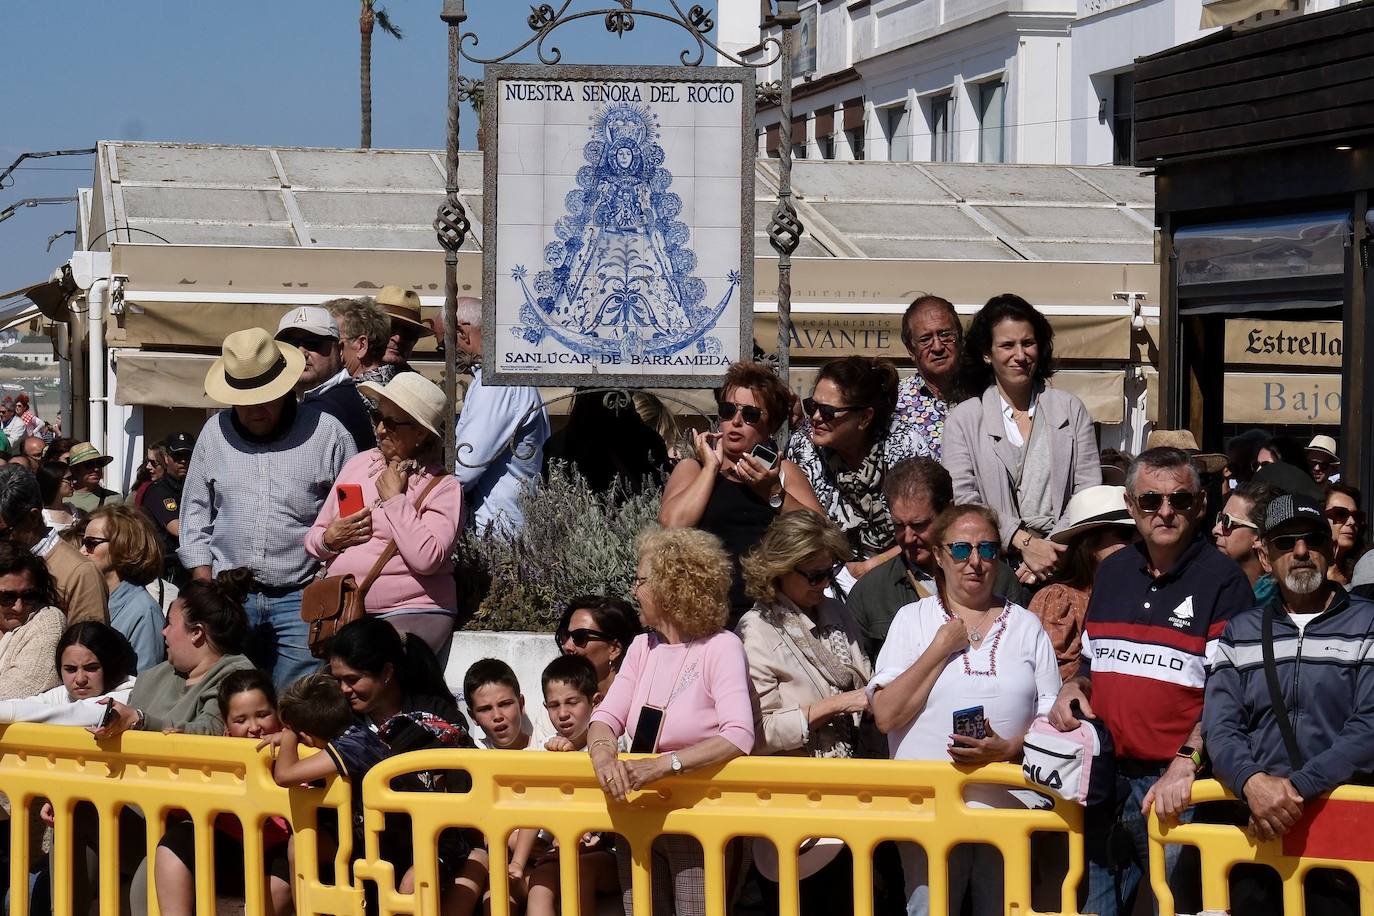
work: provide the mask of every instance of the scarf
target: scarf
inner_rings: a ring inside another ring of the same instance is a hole
[[[814,623],[789,600],[780,595],[772,606],[757,606],[764,619],[779,630],[791,651],[798,654],[824,677],[825,684],[815,684],[822,692],[831,695],[865,687],[871,675],[856,664],[849,643],[849,635],[843,627],[824,623]],[[858,716],[846,715],[835,717],[828,722],[811,728],[806,747],[811,756],[827,758],[853,758],[858,734]]]
[[[836,495],[833,506],[832,517],[845,532],[858,558],[868,558],[876,555],[891,547],[895,537],[887,507],[881,488],[885,468],[884,453],[884,439],[880,438],[874,442],[857,467],[850,470],[836,453],[830,452],[826,455],[826,464],[834,480]]]

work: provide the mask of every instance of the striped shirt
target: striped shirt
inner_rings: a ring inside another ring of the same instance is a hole
[[[1118,757],[1143,761],[1167,761],[1173,758],[1201,717],[1209,663],[1228,620],[1253,606],[1253,591],[1238,565],[1200,537],[1185,550],[1173,567],[1159,577],[1151,576],[1144,544],[1129,546],[1101,562],[1085,617],[1083,641],[1085,668],[1090,669],[1092,687],[1091,706],[1109,727]]]
[[[338,420],[309,405],[296,406],[290,401],[286,410],[295,414],[284,434],[270,441],[251,441],[234,420],[233,410],[225,410],[209,420],[199,435],[185,481],[181,502],[179,559],[187,569],[209,565],[214,573],[237,567],[249,567],[258,583],[278,588],[302,585],[314,575],[318,563],[305,552],[304,540],[343,464],[356,452],[353,438]]]

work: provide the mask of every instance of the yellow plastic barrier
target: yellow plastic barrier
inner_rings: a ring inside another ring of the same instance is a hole
[[[651,914],[648,855],[653,839],[666,833],[695,837],[703,847],[708,913],[725,914],[725,851],[733,837],[764,837],[779,850],[781,913],[797,913],[796,858],[790,854],[809,836],[841,838],[854,854],[854,916],[872,916],[872,852],[879,842],[891,839],[916,841],[924,847],[930,859],[930,912],[947,912],[946,858],[961,842],[996,845],[1004,858],[1006,913],[1030,913],[1030,834],[1037,831],[1080,832],[1082,808],[1061,801],[1053,810],[973,809],[962,803],[965,784],[990,783],[1025,789],[1020,767],[1002,764],[965,772],[940,763],[815,760],[799,758],[742,758],[718,768],[666,779],[630,796],[625,804],[608,803],[586,755],[487,751],[426,751],[387,760],[370,770],[365,780],[365,859],[354,867],[357,875],[378,882],[381,913],[437,913],[437,866],[432,851],[442,830],[451,826],[480,829],[493,853],[490,885],[495,916],[507,914],[508,883],[501,853],[511,832],[521,827],[549,830],[562,849],[576,849],[581,836],[588,831],[613,832],[629,841],[633,852],[633,900],[636,914]],[[397,893],[398,874],[377,856],[384,816],[387,812],[405,813],[411,820],[416,852],[416,890],[414,895]],[[469,794],[424,794],[393,791],[387,784],[401,774],[428,769],[464,769],[472,776]],[[1083,869],[1082,843],[1069,842],[1069,869],[1061,894],[1062,913],[1076,913],[1075,894]],[[560,857],[564,913],[577,913],[576,857]]]
[[[1153,814],[1149,820],[1150,878],[1162,914],[1172,916],[1176,909],[1166,876],[1163,851],[1168,844],[1196,845],[1201,856],[1203,911],[1221,913],[1230,911],[1228,876],[1232,867],[1243,862],[1273,867],[1283,881],[1283,911],[1290,916],[1304,914],[1303,881],[1312,868],[1342,869],[1353,875],[1360,888],[1360,912],[1374,913],[1374,839],[1368,827],[1374,820],[1374,789],[1363,787],[1341,787],[1319,802],[1307,806],[1307,813],[1314,818],[1278,840],[1265,842],[1250,838],[1240,826],[1192,823],[1165,828]],[[1194,804],[1235,799],[1218,781],[1205,779],[1194,784],[1192,798]]]

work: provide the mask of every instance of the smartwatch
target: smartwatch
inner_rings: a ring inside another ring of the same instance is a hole
[[[1193,763],[1195,771],[1201,771],[1203,764],[1203,757],[1201,749],[1185,744],[1178,749],[1176,757],[1188,759]]]

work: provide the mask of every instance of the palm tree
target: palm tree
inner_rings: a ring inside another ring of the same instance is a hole
[[[476,125],[476,144],[479,151],[483,149],[484,145],[482,118],[484,103],[484,81],[475,79],[468,87],[468,102],[475,115]]]
[[[383,31],[398,39],[404,38],[402,32],[390,19],[386,10],[375,5],[375,0],[360,0],[361,4],[359,25],[360,29],[361,138],[360,147],[366,149],[371,147],[371,124],[372,120],[371,79],[372,37],[374,25],[380,26]]]

